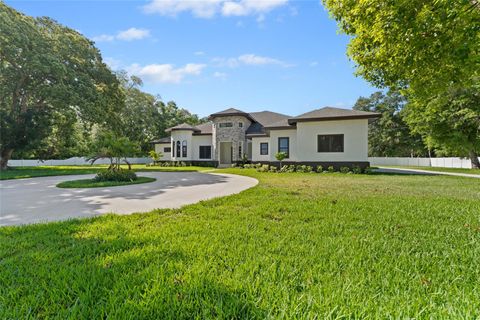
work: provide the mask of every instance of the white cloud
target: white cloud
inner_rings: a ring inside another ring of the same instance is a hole
[[[181,1],[177,0],[150,0],[152,1],[143,7],[143,8],[146,13],[155,13],[166,16],[175,16],[180,13],[185,12],[190,12],[195,16],[201,18],[211,18],[218,14],[225,16],[237,16],[258,15],[267,13],[277,8],[287,4],[289,0],[200,0],[185,0]]]
[[[205,55],[205,52],[201,51],[198,51],[194,52],[194,55],[198,56],[202,56]]]
[[[310,63],[311,68],[312,67],[314,67],[318,66],[319,63],[316,61],[314,61]]]
[[[96,42],[109,42],[114,40],[115,38],[114,36],[105,34],[101,34],[103,35],[95,36],[91,39]]]
[[[288,0],[241,0],[239,1],[228,1],[223,3],[222,10],[222,14],[225,16],[242,16],[260,14],[269,12],[276,8],[283,6],[287,4]]]
[[[212,59],[213,63],[220,67],[228,67],[232,68],[237,67],[241,65],[258,66],[267,65],[276,65],[284,67],[292,67],[293,65],[285,62],[281,60],[269,57],[252,54],[245,54],[235,58],[219,58],[219,57]]]
[[[170,64],[153,64],[142,66],[138,64],[134,64],[127,68],[127,71],[131,74],[133,74],[141,78],[146,82],[161,83],[180,83],[186,76],[195,75],[200,75],[205,66],[204,64],[199,64],[189,63],[182,67],[176,68]]]
[[[176,16],[178,13],[190,11],[194,16],[201,18],[210,18],[214,16],[219,10],[221,4],[224,0],[204,0],[200,1],[196,0],[187,0],[183,1],[175,0],[152,0],[151,2],[143,7],[146,13],[157,13],[161,15],[170,16]]]
[[[150,31],[147,29],[141,29],[132,27],[126,30],[120,31],[115,35],[101,34],[103,35],[96,36],[92,38],[93,41],[98,42],[110,42],[116,40],[129,41],[136,40],[140,40],[146,38],[150,36]]]
[[[216,78],[222,79],[222,80],[226,79],[227,75],[226,73],[220,72],[216,72],[212,75]]]
[[[146,29],[130,28],[127,30],[121,31],[117,34],[116,38],[120,40],[130,41],[143,39],[150,36],[150,31]]]

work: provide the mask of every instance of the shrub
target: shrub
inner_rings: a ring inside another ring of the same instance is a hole
[[[313,167],[308,165],[306,165],[304,169],[304,172],[309,173],[311,173],[313,171]]]
[[[327,170],[330,174],[331,173],[335,172],[335,168],[332,166],[328,166]]]
[[[137,177],[134,171],[130,170],[127,170],[122,169],[118,170],[107,170],[99,172],[94,178],[93,180],[97,182],[108,181],[119,181],[117,182],[126,181],[133,181],[137,180]]]
[[[373,169],[371,167],[367,167],[364,169],[364,173],[366,174],[370,174],[373,173]]]
[[[231,164],[232,169],[233,168],[236,168],[238,166],[236,165],[238,164],[235,163]]]
[[[252,165],[250,164],[245,164],[244,167],[246,169],[248,169],[252,168]]]
[[[290,166],[286,165],[284,165],[280,168],[279,172],[283,173],[288,172],[288,167]]]
[[[275,166],[270,166],[269,171],[270,172],[277,172],[277,167]]]
[[[350,172],[350,168],[346,166],[342,166],[340,169],[341,174],[342,173],[346,173]]]
[[[280,166],[281,168],[282,166],[282,161],[287,158],[287,153],[285,152],[279,152],[275,154],[275,157],[278,162],[279,160]]]
[[[261,163],[257,163],[256,165],[255,163],[255,168],[258,169],[259,169],[263,166],[262,165]]]
[[[319,164],[316,168],[316,172],[318,173],[322,173],[323,171],[323,167],[320,165]]]
[[[257,171],[260,172],[268,172],[270,170],[270,166],[267,164],[263,165],[259,166],[261,167],[257,167]]]
[[[154,162],[159,162],[160,160],[163,156],[164,155],[160,152],[155,152],[155,150],[151,150],[150,152],[149,150],[149,157],[152,158],[153,162],[156,163]]]
[[[354,174],[358,174],[362,173],[362,169],[358,166],[353,166],[352,170]]]
[[[289,173],[295,172],[296,168],[295,165],[289,165],[288,167],[288,171],[286,172],[291,172]]]

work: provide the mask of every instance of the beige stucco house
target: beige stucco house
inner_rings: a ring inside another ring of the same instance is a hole
[[[368,166],[368,123],[381,115],[376,113],[328,107],[324,107],[294,117],[269,111],[255,112],[248,113],[232,108],[210,115],[208,123],[192,126],[184,123],[168,129],[169,137],[154,141],[156,152],[163,152],[163,161],[182,161],[192,163],[208,162],[216,166],[228,166],[243,160],[247,160],[253,163],[265,163],[278,164],[274,154],[285,151],[289,156],[283,162],[287,164],[305,164],[314,166],[321,165],[325,167],[332,165],[336,167],[356,165],[362,167]]]

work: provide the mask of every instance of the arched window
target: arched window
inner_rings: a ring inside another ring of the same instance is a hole
[[[176,143],[176,156],[178,159],[181,155],[181,143],[182,142],[178,141]]]
[[[182,157],[186,158],[187,156],[187,142],[185,139],[182,143]]]

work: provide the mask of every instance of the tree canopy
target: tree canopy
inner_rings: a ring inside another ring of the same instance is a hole
[[[406,108],[409,113],[407,121],[414,131],[422,135],[429,146],[451,150],[461,156],[467,152],[472,160],[472,165],[478,166],[477,156],[480,151],[480,113],[478,105],[478,98],[480,78],[480,3],[476,0],[414,0],[408,1],[322,0],[332,15],[339,22],[340,30],[352,37],[346,53],[357,63],[357,73],[378,87],[388,87],[400,89],[407,97],[409,102]],[[452,140],[442,132],[451,132],[456,138]],[[466,125],[469,129],[463,130]]]
[[[389,91],[385,94],[381,91],[373,93],[369,98],[360,97],[352,108],[356,110],[375,112],[381,113],[382,116],[369,124],[369,155],[376,157],[391,157],[414,156],[424,156],[428,154],[425,146],[420,135],[411,133],[409,128],[404,119],[406,99],[398,91]]]
[[[76,31],[45,17],[35,18],[24,15],[0,2],[0,138],[1,168],[5,169],[13,151],[16,157],[61,158],[87,155],[94,147],[98,135],[107,130],[119,137],[125,137],[139,145],[145,155],[151,148],[150,142],[154,139],[165,136],[165,129],[183,122],[198,124],[201,120],[195,115],[179,107],[172,101],[165,104],[159,97],[141,91],[142,82],[138,77],[128,75],[124,72],[113,73],[102,60],[101,54],[92,42]]]
[[[104,125],[114,123],[116,112],[122,108],[123,100],[117,79],[103,62],[99,51],[93,43],[76,31],[45,17],[35,18],[26,16],[0,2],[0,85],[0,145],[2,161],[1,168],[5,168],[13,151],[31,148],[50,135],[57,119],[72,119],[77,117],[86,122],[98,123]]]

